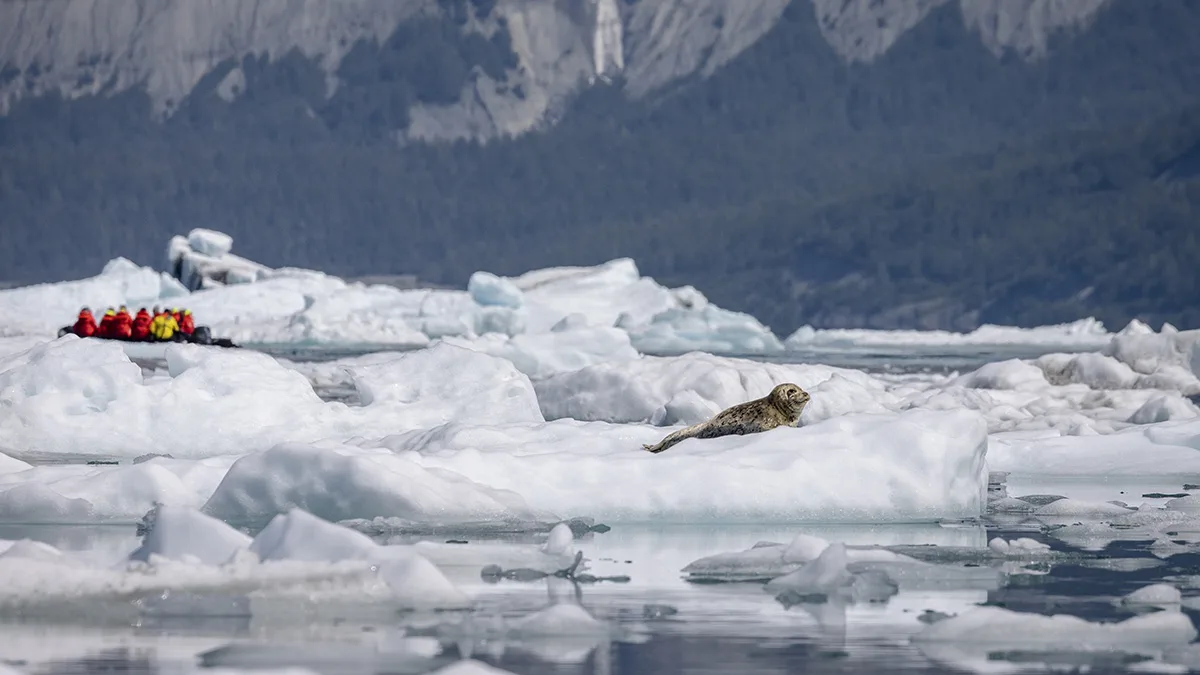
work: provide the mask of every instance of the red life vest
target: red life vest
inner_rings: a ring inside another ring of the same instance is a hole
[[[152,318],[147,310],[142,307],[138,312],[132,323],[131,332],[131,338],[135,340],[145,340],[149,338]]]
[[[116,315],[114,330],[114,337],[122,339],[129,339],[131,336],[133,319],[127,310],[121,310]]]
[[[105,313],[100,322],[95,336],[110,339],[115,337],[116,331],[116,317],[115,313]]]
[[[71,331],[80,337],[90,337],[96,334],[97,328],[93,315],[88,311],[81,311]]]

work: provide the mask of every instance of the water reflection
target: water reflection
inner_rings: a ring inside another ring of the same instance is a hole
[[[315,600],[322,610],[249,594],[208,602],[245,610],[199,616],[185,612],[157,611],[147,603],[135,620],[111,618],[107,625],[10,619],[0,624],[0,658],[27,673],[79,673],[117,670],[145,674],[187,673],[215,668],[258,669],[299,668],[322,674],[427,673],[468,657],[514,673],[619,673],[623,674],[700,673],[1016,672],[1058,670],[1118,673],[1145,661],[1173,664],[1177,669],[1200,664],[1200,654],[1187,645],[1154,646],[1131,644],[1120,650],[1084,651],[1063,645],[988,640],[933,643],[912,639],[933,622],[988,604],[1030,613],[1070,613],[1093,620],[1117,621],[1135,614],[1114,599],[1157,580],[1197,578],[1200,557],[1190,553],[1157,558],[1147,542],[1121,542],[1097,553],[1051,559],[1041,571],[1012,571],[1001,588],[905,588],[875,603],[774,598],[761,583],[693,584],[680,579],[681,567],[716,552],[744,550],[764,540],[785,543],[800,532],[855,544],[936,544],[979,549],[995,534],[1009,538],[1026,533],[987,531],[981,526],[945,527],[927,524],[895,526],[711,527],[622,527],[577,541],[598,574],[619,570],[632,578],[628,584],[579,584],[553,577],[532,582],[485,583],[475,568],[457,571],[479,600],[474,612],[355,613]],[[60,547],[128,552],[137,542],[119,528],[38,528],[23,534]],[[1039,538],[1062,550],[1065,545],[1043,535]]]

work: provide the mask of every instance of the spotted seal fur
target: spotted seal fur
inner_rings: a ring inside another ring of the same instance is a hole
[[[809,394],[795,384],[785,383],[777,386],[765,397],[733,406],[719,413],[709,420],[672,433],[655,445],[642,445],[645,450],[654,453],[659,453],[688,438],[712,438],[729,435],[742,435],[770,430],[782,426],[793,426],[797,423],[804,408],[810,399]]]

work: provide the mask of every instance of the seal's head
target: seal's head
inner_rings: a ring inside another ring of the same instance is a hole
[[[785,383],[777,386],[773,389],[769,397],[773,405],[779,410],[795,420],[799,418],[804,408],[810,399],[810,395],[797,385],[790,383]]]

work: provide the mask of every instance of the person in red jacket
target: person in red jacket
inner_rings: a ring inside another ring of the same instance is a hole
[[[82,308],[72,329],[73,333],[80,337],[90,337],[96,334],[97,330],[97,325],[89,307]]]
[[[99,323],[95,336],[100,338],[113,339],[116,334],[116,313],[114,309],[109,306]]]
[[[118,339],[128,340],[131,338],[133,317],[129,312],[126,306],[122,305],[116,314],[115,329],[115,333],[114,337]]]
[[[180,313],[180,318],[178,321],[180,332],[190,337],[193,333],[195,329],[194,319],[191,311],[185,308]]]
[[[137,341],[145,341],[149,340],[152,317],[146,308],[142,307],[138,311],[132,323],[131,332],[131,339]]]

